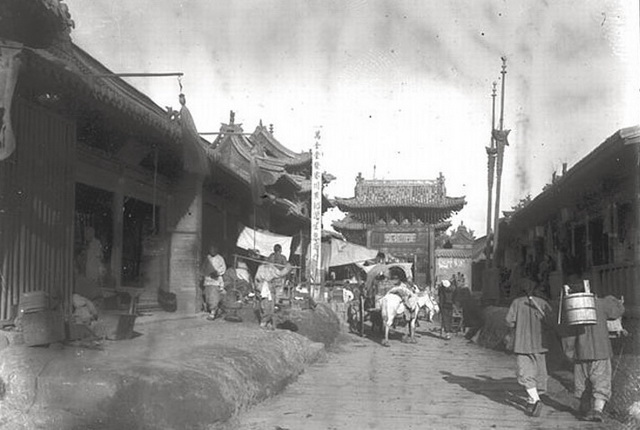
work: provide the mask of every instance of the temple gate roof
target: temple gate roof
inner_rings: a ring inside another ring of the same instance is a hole
[[[359,175],[356,179],[355,196],[350,198],[336,198],[335,202],[342,211],[348,212],[368,209],[387,208],[446,209],[453,211],[460,211],[466,203],[465,197],[447,197],[444,182],[444,178],[441,173],[438,178],[434,180],[365,180]]]

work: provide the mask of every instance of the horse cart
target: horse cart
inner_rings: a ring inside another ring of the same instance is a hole
[[[354,293],[354,297],[348,310],[348,318],[351,331],[364,337],[364,326],[366,321],[370,321],[373,327],[382,323],[380,312],[380,300],[394,285],[389,279],[389,269],[395,266],[399,267],[404,271],[408,278],[411,277],[411,263],[394,263],[392,264],[380,264],[363,268],[367,273],[366,280],[358,284],[357,289]]]

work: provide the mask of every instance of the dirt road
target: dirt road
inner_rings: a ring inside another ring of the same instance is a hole
[[[516,381],[514,375],[515,360],[506,354],[482,348],[458,336],[449,341],[438,339],[423,322],[417,344],[402,344],[397,336],[392,340],[390,349],[383,347],[375,340],[357,338],[341,347],[341,351],[330,355],[327,361],[314,365],[280,395],[265,402],[235,419],[228,427],[240,430],[299,430],[395,429],[615,429],[621,427],[612,420],[598,424],[579,421],[572,413],[573,400],[558,379],[549,380],[549,393],[540,418],[525,417],[523,410],[525,394]]]

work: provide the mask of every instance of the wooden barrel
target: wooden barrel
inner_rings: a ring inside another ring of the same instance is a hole
[[[590,293],[577,293],[573,294],[565,295],[563,301],[563,309],[566,323],[569,325],[591,325],[596,324],[597,321],[595,299],[595,295]]]
[[[25,313],[40,312],[48,309],[49,307],[48,294],[44,291],[34,291],[30,292],[26,292],[21,295],[19,302],[19,309],[20,313]]]

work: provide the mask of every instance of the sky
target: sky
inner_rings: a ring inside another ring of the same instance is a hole
[[[286,146],[299,152],[310,150],[316,130],[321,130],[324,169],[338,178],[325,189],[329,197],[351,197],[359,171],[367,179],[435,179],[441,171],[445,177],[448,196],[466,196],[467,206],[451,220],[456,227],[462,221],[479,237],[485,234],[487,197],[487,158],[485,148],[490,143],[492,82],[498,81],[497,115],[500,111],[501,56],[506,56],[504,127],[512,130],[503,160],[501,210],[508,210],[527,194],[536,195],[565,162],[570,167],[619,129],[640,123],[639,3],[631,0],[446,0],[225,0],[66,0],[77,27],[72,31],[73,41],[115,72],[183,72],[182,86],[199,132],[217,131],[232,109],[245,131],[253,131],[260,120],[274,126],[275,137]],[[126,78],[130,82],[160,105],[179,108],[177,78]],[[342,216],[332,211],[325,218],[325,224]]]

